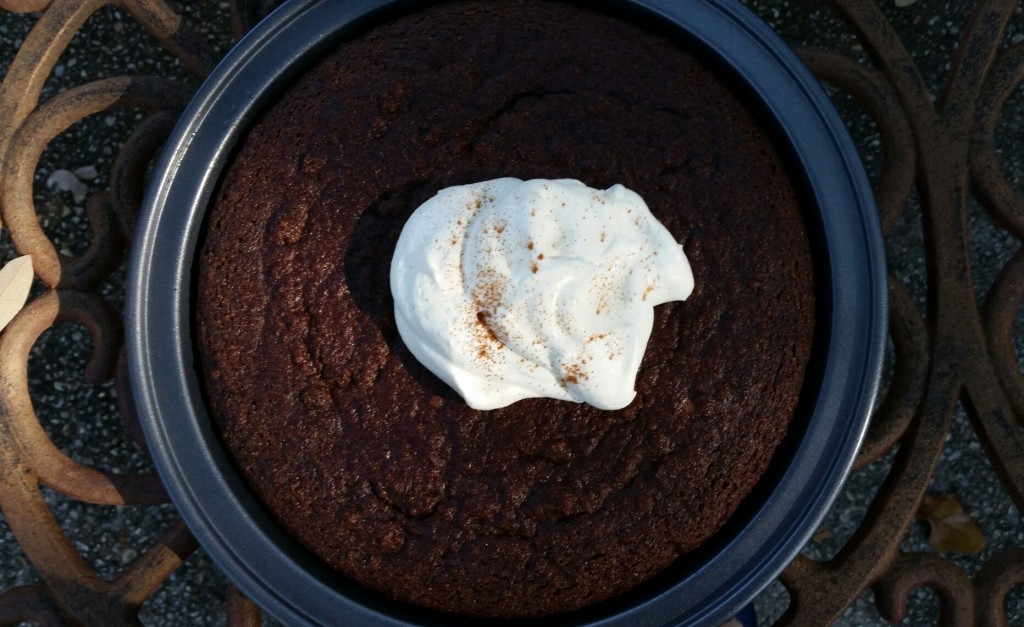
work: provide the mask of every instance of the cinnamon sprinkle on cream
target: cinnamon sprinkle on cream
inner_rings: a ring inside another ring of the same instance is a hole
[[[633,385],[653,322],[653,306],[664,302],[685,299],[693,289],[693,278],[680,245],[652,215],[640,197],[620,185],[598,191],[573,180],[522,180],[509,178],[444,189],[413,213],[401,234],[391,268],[391,284],[399,333],[412,353],[476,409],[494,409],[524,398],[540,396],[591,404],[602,409],[618,409],[629,404],[635,395]]]

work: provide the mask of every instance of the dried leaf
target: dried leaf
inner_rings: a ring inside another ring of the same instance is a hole
[[[826,528],[822,528],[814,534],[812,538],[814,542],[821,542],[830,538],[834,535],[830,530]]]
[[[986,545],[986,539],[974,520],[963,508],[954,496],[950,495],[925,496],[917,513],[918,519],[926,520],[930,526],[929,543],[942,553],[957,553],[964,554],[980,552]]]
[[[28,296],[34,276],[31,259],[31,255],[25,255],[8,262],[0,271],[0,329],[4,328],[23,307]]]
[[[80,180],[76,174],[66,169],[58,169],[51,173],[46,182],[46,185],[51,188],[55,188],[60,191],[71,192],[75,201],[80,202],[84,200],[88,193],[88,186]]]
[[[90,165],[77,168],[71,172],[75,175],[75,176],[82,180],[92,180],[98,177],[98,173],[95,167]]]
[[[73,182],[77,178],[71,171],[64,169],[57,169],[50,174],[46,182],[47,187],[52,188],[56,188],[61,191],[69,191]]]

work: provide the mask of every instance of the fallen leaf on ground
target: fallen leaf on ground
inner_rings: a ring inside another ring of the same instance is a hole
[[[51,173],[46,182],[47,187],[51,188],[55,188],[60,191],[71,192],[75,201],[80,202],[84,200],[88,194],[88,186],[75,173],[65,169],[58,169]]]
[[[23,307],[28,296],[34,276],[30,254],[13,259],[0,270],[0,331],[4,328]]]
[[[930,527],[929,543],[942,553],[957,553],[964,554],[980,552],[986,545],[986,539],[974,520],[964,509],[953,495],[939,495],[937,496],[925,496],[917,513],[918,519],[927,521]]]
[[[98,173],[95,167],[90,165],[77,168],[71,172],[75,175],[75,176],[82,180],[91,180],[97,178]]]

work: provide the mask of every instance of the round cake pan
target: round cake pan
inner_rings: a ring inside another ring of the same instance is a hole
[[[735,0],[624,0],[594,3],[670,37],[694,53],[736,89],[772,133],[803,199],[816,264],[817,332],[800,409],[766,476],[723,530],[701,548],[638,589],[582,611],[530,624],[585,625],[713,625],[722,622],[772,581],[808,540],[835,498],[861,442],[877,390],[885,342],[887,312],[883,245],[871,191],[854,147],[822,88],[789,48],[763,23]],[[177,508],[207,552],[241,590],[278,619],[288,624],[402,625],[471,623],[460,619],[390,602],[337,574],[286,534],[250,493],[220,445],[204,405],[191,323],[193,264],[205,212],[234,147],[257,116],[310,64],[339,42],[418,4],[407,0],[295,0],[282,6],[244,38],[227,56],[200,89],[175,129],[153,174],[131,259],[126,320],[133,391],[153,459]]]

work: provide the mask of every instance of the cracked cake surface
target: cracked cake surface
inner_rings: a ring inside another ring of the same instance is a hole
[[[384,23],[340,45],[299,78],[252,128],[226,173],[212,208],[200,252],[195,317],[206,394],[217,432],[252,491],[286,530],[323,561],[360,584],[401,601],[465,615],[511,617],[567,612],[633,588],[708,540],[751,492],[785,433],[799,397],[814,328],[813,267],[796,193],[770,139],[740,99],[691,53],[626,21],[565,4],[526,1],[442,3]],[[684,248],[697,282],[689,301],[660,305],[636,384],[637,399],[625,409],[610,412],[564,401],[531,398],[491,412],[474,411],[411,356],[396,331],[388,277],[395,242],[410,212],[444,187],[504,177],[577,179],[597,189],[620,183],[638,193]]]

